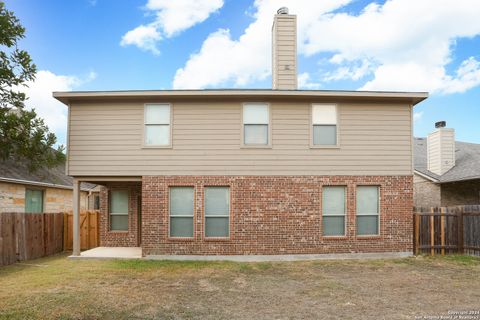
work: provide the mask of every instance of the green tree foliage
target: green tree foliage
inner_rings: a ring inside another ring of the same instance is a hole
[[[17,46],[18,41],[25,37],[25,29],[13,12],[6,9],[4,1],[0,1],[0,160],[14,159],[18,161],[26,161],[32,171],[44,166],[53,167],[65,161],[65,156],[63,152],[63,146],[53,149],[57,139],[54,134],[50,132],[43,119],[39,118],[34,110],[25,110],[26,95],[20,89],[35,79],[36,67],[28,53],[24,50],[20,50]]]

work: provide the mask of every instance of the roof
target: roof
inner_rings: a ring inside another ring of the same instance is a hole
[[[414,167],[417,172],[424,175],[433,180],[440,183],[452,182],[476,179],[480,179],[480,144],[471,143],[456,141],[455,145],[456,149],[455,153],[456,157],[455,162],[455,166],[441,176],[433,173],[427,170],[427,138],[414,138]]]
[[[83,91],[53,92],[53,97],[65,104],[75,101],[101,100],[124,99],[137,99],[182,98],[250,98],[319,98],[340,100],[344,99],[346,100],[350,99],[370,101],[374,99],[381,101],[395,101],[412,103],[414,105],[422,101],[428,97],[428,93],[424,92],[398,92],[376,91],[353,91],[331,90],[283,90],[261,89],[207,89],[203,90],[137,90],[115,91]]]
[[[28,164],[9,159],[4,161],[0,160],[0,182],[6,182],[49,187],[67,189],[73,189],[73,178],[65,174],[65,163],[52,168],[41,168],[34,172],[30,172],[28,168]],[[96,184],[85,183],[81,182],[81,189],[86,191],[95,188]]]

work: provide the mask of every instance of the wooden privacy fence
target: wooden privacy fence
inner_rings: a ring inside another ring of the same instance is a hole
[[[416,208],[414,215],[414,254],[425,253],[432,255],[455,253],[475,255],[480,255],[480,205],[469,205],[467,206],[444,207],[428,208]]]
[[[81,250],[85,250],[97,247],[99,246],[99,215],[98,211],[86,211],[80,213],[80,238]],[[65,213],[64,220],[64,250],[73,250],[73,213]]]
[[[6,265],[25,260],[33,259],[61,252],[63,251],[63,213],[45,213],[41,214],[25,213],[0,213],[0,265]]]
[[[70,213],[0,213],[0,266],[5,265],[12,264],[18,261],[28,260],[59,253],[65,250],[71,250],[73,242],[73,227],[72,229],[73,215]],[[97,211],[87,211],[81,213],[80,217],[81,225],[81,249],[87,249],[99,246],[99,215]]]

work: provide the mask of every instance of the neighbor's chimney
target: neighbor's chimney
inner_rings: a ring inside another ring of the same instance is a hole
[[[297,44],[296,23],[296,15],[290,15],[287,7],[281,7],[274,17],[274,21],[272,29],[272,85],[273,89],[293,90],[297,90],[297,63],[296,48]]]
[[[436,130],[429,134],[427,138],[427,169],[432,172],[438,175],[442,175],[455,166],[455,134],[454,129],[446,128],[446,121],[440,121],[435,123]]]

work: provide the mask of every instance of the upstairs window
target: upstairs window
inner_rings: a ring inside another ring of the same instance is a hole
[[[267,146],[269,143],[269,106],[266,104],[245,104],[243,107],[243,144],[247,146]]]
[[[145,146],[152,146],[165,147],[170,146],[171,142],[170,132],[171,132],[170,124],[171,116],[171,108],[169,104],[145,104],[144,123],[144,142]]]
[[[315,146],[337,146],[337,110],[336,105],[318,104],[312,106],[312,144]]]
[[[357,212],[357,217],[356,221],[357,229],[357,235],[379,235],[379,186],[357,186],[357,200],[356,204]]]

